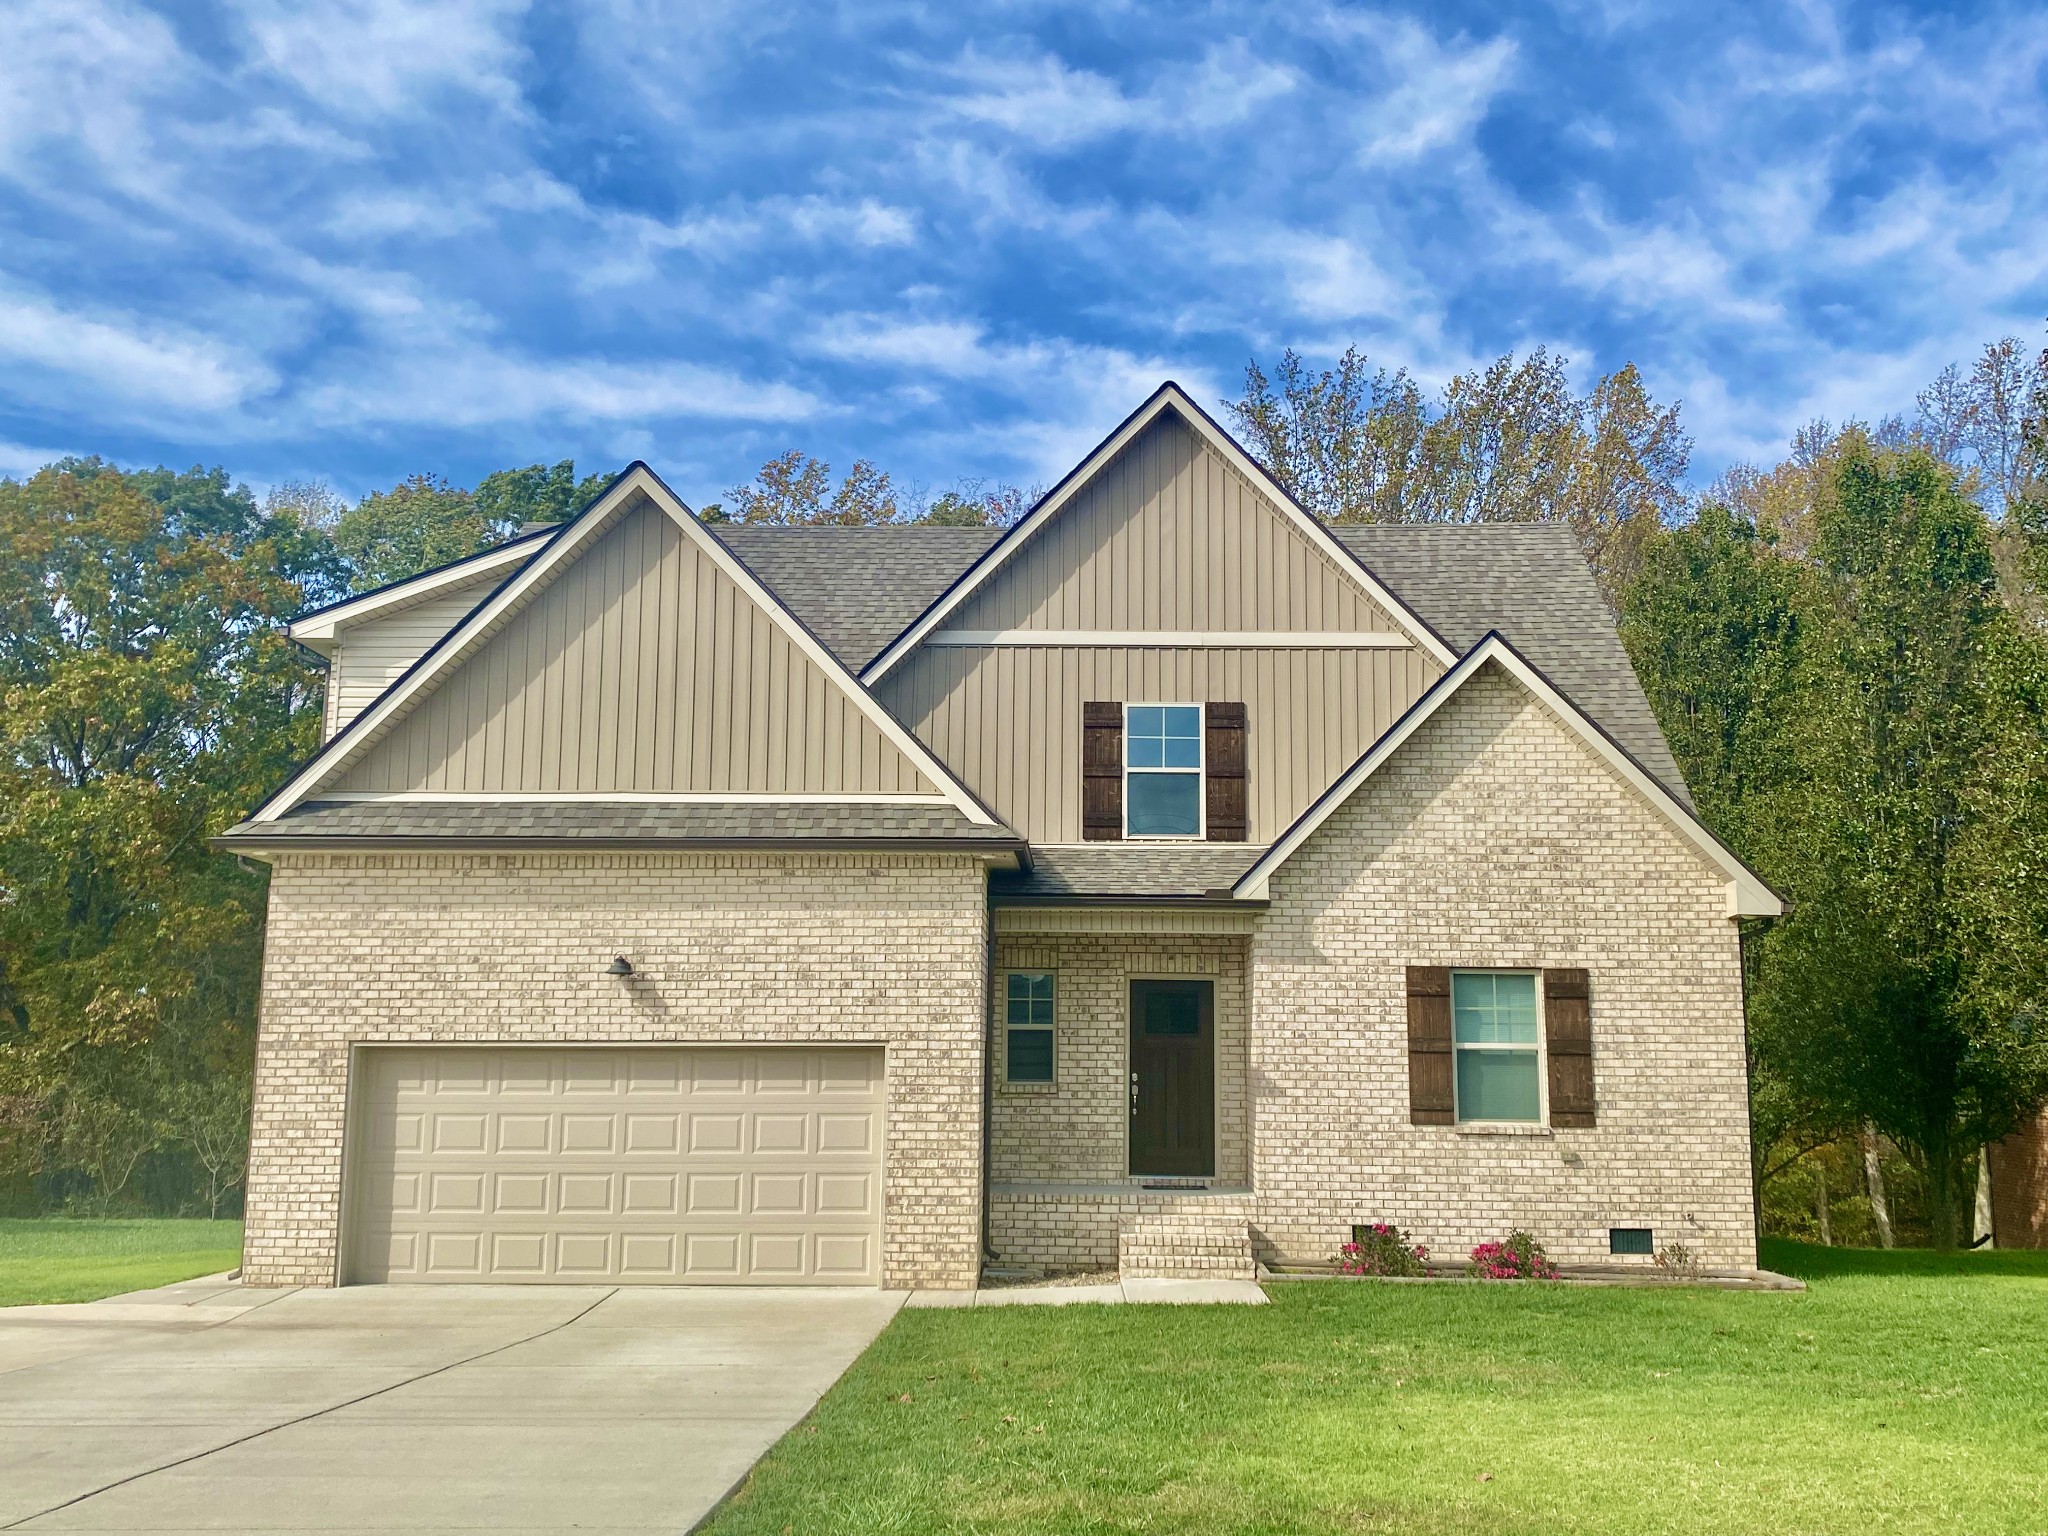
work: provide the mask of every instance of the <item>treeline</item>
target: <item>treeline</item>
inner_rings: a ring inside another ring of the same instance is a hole
[[[1889,1243],[1902,1234],[1943,1246],[1968,1239],[1982,1149],[2040,1106],[2048,1085],[2048,631],[2048,361],[2007,338],[1929,385],[1912,419],[1805,427],[1780,465],[1735,468],[1695,501],[1680,486],[1689,451],[1675,408],[1657,406],[1628,367],[1575,394],[1556,359],[1541,352],[1457,378],[1432,401],[1401,373],[1372,372],[1355,352],[1319,375],[1288,354],[1269,378],[1254,364],[1233,413],[1296,495],[1324,516],[1347,521],[1566,520],[1575,528],[1618,616],[1623,637],[1704,819],[1789,900],[1787,915],[1747,936],[1755,1172],[1768,1217],[1781,1229],[1831,1236],[1830,1173],[1849,1235]]]
[[[1788,916],[1747,936],[1758,1187],[1775,1228],[1886,1240],[1965,1241],[1978,1151],[2048,1094],[2048,884],[2032,855],[2048,843],[2048,365],[2010,339],[1931,382],[1912,418],[1803,428],[1779,465],[1736,468],[1697,497],[1685,485],[1691,450],[1677,405],[1655,402],[1630,366],[1577,391],[1555,355],[1506,356],[1433,392],[1352,352],[1323,372],[1287,353],[1268,370],[1254,363],[1230,412],[1252,448],[1307,507],[1335,521],[1566,520],[1578,533],[1704,817],[1790,900]],[[243,815],[317,744],[321,675],[281,633],[292,613],[453,560],[586,505],[608,479],[564,463],[505,469],[466,489],[423,474],[349,504],[319,485],[281,485],[260,501],[219,470],[125,472],[98,460],[66,460],[0,494],[0,1210],[233,1211],[240,1201],[260,953],[263,871],[208,852],[206,837]],[[933,497],[861,459],[846,472],[792,450],[701,511],[711,521],[972,525],[1014,522],[1036,494],[975,480]]]

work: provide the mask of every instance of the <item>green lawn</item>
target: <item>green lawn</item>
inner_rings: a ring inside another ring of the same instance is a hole
[[[1813,1281],[1801,1294],[1512,1285],[1273,1284],[1268,1308],[1073,1307],[906,1311],[708,1526],[714,1536],[783,1532],[1164,1533],[1513,1531],[1575,1533],[2040,1533],[2048,1511],[2048,1254],[1855,1254],[1777,1243],[1764,1262]]]
[[[49,1219],[0,1219],[0,1306],[53,1302],[80,1302],[237,1268],[241,1260],[242,1224],[234,1220],[132,1219]]]

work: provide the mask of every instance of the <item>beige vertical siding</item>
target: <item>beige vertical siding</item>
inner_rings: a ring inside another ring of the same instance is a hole
[[[1256,844],[1276,837],[1442,673],[1441,665],[1420,648],[979,646],[943,644],[922,646],[879,683],[878,694],[1011,825],[1040,843],[1080,842],[1080,716],[1085,700],[1244,701],[1249,713],[1249,839]],[[1166,415],[1139,437],[947,622],[944,631],[1073,630],[1315,633],[1400,632],[1399,623],[1175,416]]]
[[[1343,570],[1173,414],[1165,413],[1126,448],[947,622],[946,628],[973,631],[1006,629],[1392,631],[1401,627]]]
[[[937,790],[858,708],[853,699],[658,508],[644,501],[628,512],[406,715],[332,788],[348,792],[595,793],[932,793]]]
[[[1277,836],[1405,711],[1443,669],[1419,650],[932,647],[916,652],[879,685],[885,702],[1009,824],[1033,841],[1059,843],[1081,842],[1081,705],[1085,700],[1244,701],[1248,709],[1249,840],[1261,844]]]
[[[330,738],[372,702],[500,583],[507,573],[500,571],[451,591],[441,593],[391,613],[340,629],[330,662],[326,733]]]

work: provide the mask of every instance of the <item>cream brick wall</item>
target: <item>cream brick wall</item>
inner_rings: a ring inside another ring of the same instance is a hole
[[[1208,978],[1215,983],[1217,1178],[1241,1184],[1248,1176],[1246,1042],[1247,940],[1236,936],[1035,934],[997,937],[992,979],[997,1035],[990,1160],[993,1180],[1119,1181],[1127,1175],[1129,982],[1136,977]],[[1017,969],[1055,972],[1055,1084],[1009,1084],[1004,1080],[1003,1007],[1004,974]]]
[[[1462,1258],[1472,1245],[1524,1226],[1560,1261],[1606,1261],[1609,1226],[1653,1226],[1658,1243],[1682,1239],[1719,1267],[1754,1265],[1745,1064],[1736,926],[1724,916],[1723,879],[1558,721],[1499,669],[1488,667],[1439,713],[1274,876],[1271,907],[1252,937],[1255,1234],[1262,1259],[1327,1259],[1357,1221],[1392,1220],[1442,1257]],[[1590,971],[1597,1127],[1514,1135],[1408,1124],[1405,968],[1411,964],[1489,967],[1584,967]]]
[[[270,888],[245,1244],[245,1276],[251,1285],[331,1285],[337,1262],[349,1047],[360,1042],[884,1042],[889,1090],[883,1264],[885,1285],[972,1286],[979,1271],[981,1122],[987,920],[982,864],[967,855],[585,853],[291,854],[277,859]],[[614,953],[631,956],[637,975],[624,983],[602,972]]]
[[[1135,1185],[1116,1191],[1044,1185],[996,1186],[990,1194],[990,1230],[996,1265],[1057,1274],[1117,1269],[1123,1230],[1142,1220],[1200,1233],[1227,1219],[1243,1222],[1254,1206],[1250,1194],[1177,1193],[1141,1190]]]

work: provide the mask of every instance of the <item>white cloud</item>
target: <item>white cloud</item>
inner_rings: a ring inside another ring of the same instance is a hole
[[[967,89],[946,99],[946,107],[958,117],[996,127],[1017,141],[1045,149],[1066,149],[1109,134],[1130,131],[1150,133],[1209,132],[1245,121],[1270,101],[1293,90],[1298,80],[1293,69],[1256,56],[1244,38],[1231,38],[1211,46],[1194,64],[1163,60],[1150,87],[1134,96],[1103,74],[1072,67],[1050,52],[992,58],[971,44],[946,72]]]
[[[518,92],[512,77],[521,52],[512,25],[527,8],[525,0],[239,0],[238,6],[254,53],[265,69],[289,80],[329,109],[359,118],[419,110],[442,89],[485,97],[507,107],[517,104]]]
[[[1502,36],[1476,44],[1461,36],[1445,44],[1412,20],[1377,17],[1348,17],[1339,28],[1367,41],[1378,53],[1393,84],[1387,92],[1363,103],[1359,116],[1360,158],[1367,165],[1403,163],[1466,142],[1512,75],[1517,56],[1516,43]]]
[[[0,286],[0,359],[64,379],[67,394],[124,401],[183,415],[232,409],[276,386],[277,376],[259,357],[205,335],[128,314],[87,315],[67,310],[44,295],[13,285]]]

